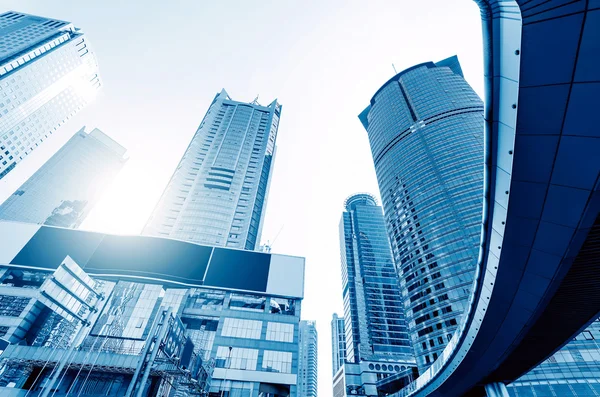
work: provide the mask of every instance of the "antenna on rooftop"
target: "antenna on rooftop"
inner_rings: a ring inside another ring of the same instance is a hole
[[[397,73],[394,63],[392,63],[392,66],[394,70],[394,73],[397,74]]]
[[[259,102],[258,104],[259,94],[257,94],[256,98],[250,103],[254,105],[258,105],[260,106]]]
[[[280,228],[272,242],[271,243],[268,239],[267,242],[265,244],[261,245],[260,250],[263,252],[270,253],[273,245],[277,239],[281,232],[284,227],[284,224],[282,224],[281,228]]]

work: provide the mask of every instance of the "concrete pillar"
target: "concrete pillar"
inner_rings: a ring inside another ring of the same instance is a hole
[[[500,382],[498,382],[494,383],[488,384],[484,386],[486,392],[486,396],[489,397],[509,397],[509,396],[506,385],[505,384]]]

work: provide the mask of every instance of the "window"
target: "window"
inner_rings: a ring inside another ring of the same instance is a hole
[[[225,291],[209,290],[195,289],[192,293],[188,298],[186,304],[186,308],[200,309],[216,311],[221,311],[223,306],[225,294]]]
[[[232,348],[230,353],[228,346],[219,346],[217,349],[216,360],[215,364],[217,368],[239,369],[248,370],[256,370],[257,365],[258,353],[258,349],[236,348]]]
[[[293,299],[277,298],[270,298],[270,312],[276,314],[295,315],[295,302]]]
[[[224,336],[253,339],[260,339],[262,326],[262,322],[255,320],[249,320],[230,318],[225,318],[221,335]]]
[[[288,342],[293,342],[294,336],[294,324],[287,324],[271,322],[268,322],[267,327],[266,339],[271,341]]]
[[[594,338],[591,332],[589,331],[583,331],[582,334],[584,336],[585,340],[593,340]]]
[[[0,316],[4,316],[17,317],[21,314],[31,299],[28,297],[24,297],[5,295],[0,295]]]
[[[266,303],[266,298],[264,297],[253,295],[231,294],[229,308],[233,310],[264,312],[265,307]]]
[[[292,353],[290,352],[275,351],[265,350],[264,352],[262,368],[269,372],[274,372],[291,373]]]

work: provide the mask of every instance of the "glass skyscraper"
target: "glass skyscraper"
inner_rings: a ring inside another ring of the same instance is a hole
[[[334,394],[341,395],[361,394],[376,395],[380,392],[392,392],[385,384],[388,379],[397,379],[401,385],[413,378],[414,359],[403,311],[402,299],[385,225],[382,209],[371,194],[360,193],[349,197],[344,204],[345,208],[340,223],[340,240],[345,333],[346,343],[346,360],[338,374],[334,376]]]
[[[332,376],[335,376],[339,369],[343,364],[345,360],[346,354],[346,344],[344,328],[344,318],[340,317],[336,314],[333,314],[331,325],[331,332],[332,354]]]
[[[223,89],[214,99],[149,220],[143,231],[144,235],[165,236],[205,244],[252,250],[259,248],[262,224],[273,166],[276,139],[281,111],[281,106],[276,100],[267,106],[261,106],[257,102],[247,103],[233,101]]]
[[[412,351],[403,312],[402,300],[385,226],[381,207],[377,205],[375,198],[369,194],[356,194],[345,200],[345,207],[340,224],[340,237],[342,268],[342,284],[345,315],[346,359],[351,362],[384,358],[409,362],[412,360]]]
[[[71,23],[14,12],[7,12],[0,15],[0,180],[16,167],[17,163],[30,153],[71,117],[92,100],[101,85],[96,58],[85,35]]]
[[[318,335],[315,322],[304,320],[300,322],[299,335],[299,361],[298,374],[297,397],[317,397],[318,389]]]
[[[435,360],[451,338],[459,323],[469,297],[475,265],[478,257],[481,226],[483,190],[483,103],[464,78],[457,57],[452,57],[437,63],[428,62],[414,66],[394,76],[379,89],[359,117],[368,133],[385,214],[385,219],[402,288],[404,307],[418,366],[421,373]]]
[[[51,158],[12,195],[0,207],[0,219],[73,228],[78,227],[91,210],[102,193],[107,188],[126,161],[124,155],[127,150],[96,128],[88,134],[82,128]]]

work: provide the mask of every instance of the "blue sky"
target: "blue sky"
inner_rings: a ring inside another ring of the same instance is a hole
[[[234,100],[251,101],[259,94],[259,103],[268,104],[276,97],[283,105],[274,172],[262,240],[273,240],[281,228],[273,252],[307,257],[306,290],[301,317],[317,320],[319,336],[319,396],[332,396],[331,381],[330,323],[332,312],[342,313],[338,226],[345,197],[358,191],[378,192],[367,136],[357,117],[376,90],[394,74],[392,62],[398,71],[424,61],[437,61],[457,53],[467,80],[481,96],[483,89],[481,27],[478,6],[471,0],[269,1],[161,1],[3,0],[3,10],[13,10],[71,21],[87,34],[97,55],[104,86],[96,101],[74,118],[0,183],[0,200],[9,195],[82,125],[100,129],[129,149],[129,162],[83,225],[85,229],[124,234],[139,233],[215,94],[224,87]]]

